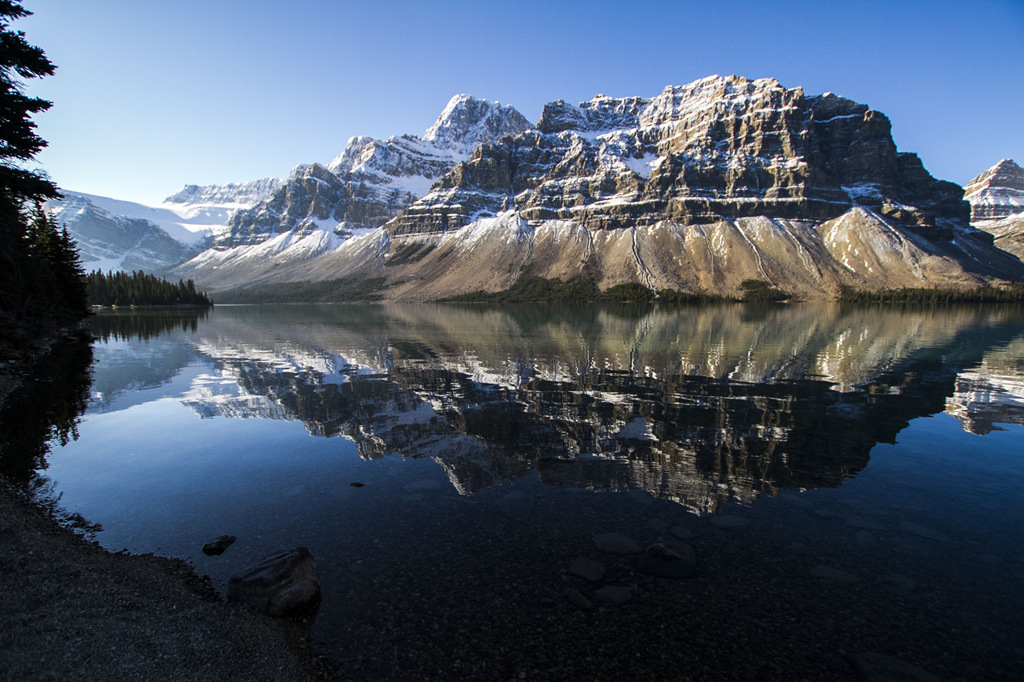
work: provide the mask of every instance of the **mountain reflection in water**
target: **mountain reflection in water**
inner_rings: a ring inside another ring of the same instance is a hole
[[[660,309],[528,306],[497,308],[422,306],[220,308],[181,344],[151,341],[143,373],[153,386],[201,357],[217,369],[198,375],[182,400],[201,416],[301,420],[311,435],[352,439],[364,460],[396,455],[437,460],[459,492],[467,495],[536,470],[547,485],[605,491],[640,489],[699,511],[713,511],[727,498],[749,501],[761,493],[835,486],[864,468],[876,443],[889,443],[914,418],[944,411],[955,386],[952,411],[970,427],[987,419],[1024,423],[1023,373],[1016,366],[990,379],[1012,387],[991,404],[982,400],[993,393],[968,389],[984,382],[986,351],[1003,348],[1008,361],[1021,357],[1004,347],[1021,344],[1022,314],[1017,308],[895,309],[818,305],[755,307],[741,305]],[[121,361],[100,362],[94,387],[104,404],[138,383],[139,366],[118,386],[119,375],[139,357],[121,350]],[[122,329],[123,317],[99,316],[100,329]],[[954,401],[964,394],[982,398],[961,406]],[[160,325],[148,319],[141,330]]]
[[[203,318],[158,311],[97,316],[93,388],[78,440],[40,454],[48,487],[68,510],[104,527],[96,538],[107,548],[185,557],[223,589],[228,578],[274,550],[303,545],[316,557],[323,597],[310,634],[340,661],[339,679],[812,679],[861,680],[855,661],[893,657],[946,679],[1017,679],[1021,668],[1024,487],[1024,311],[1017,307],[897,308],[815,305],[675,307],[424,306],[219,306]],[[621,533],[641,546],[673,547],[696,560],[692,579],[655,578],[641,570],[642,556],[607,553],[594,538]],[[239,538],[223,556],[202,555],[201,545],[224,533]],[[597,580],[574,571],[581,561],[604,572]]]

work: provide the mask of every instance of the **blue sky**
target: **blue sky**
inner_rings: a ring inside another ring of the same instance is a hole
[[[297,0],[274,3],[245,0],[24,0],[34,16],[14,23],[59,66],[55,76],[28,84],[30,93],[54,101],[53,110],[37,117],[39,132],[51,145],[38,157],[43,167],[63,188],[154,204],[187,183],[210,184],[284,175],[298,163],[331,160],[353,135],[422,134],[453,94],[466,93],[512,105],[535,122],[546,102],[559,99],[578,103],[597,94],[655,96],[668,84],[684,84],[711,74],[777,78],[785,87],[802,87],[809,96],[829,91],[866,104],[890,116],[897,148],[918,153],[933,176],[962,183],[1006,156],[1024,164],[1024,0],[794,2],[750,1],[485,1],[441,0],[360,2]]]

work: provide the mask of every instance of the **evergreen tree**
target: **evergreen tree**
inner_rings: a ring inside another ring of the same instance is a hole
[[[13,31],[8,28],[11,21],[31,14],[18,3],[7,0],[0,0],[0,187],[6,200],[15,202],[20,208],[21,203],[60,196],[56,186],[42,173],[22,168],[21,164],[32,159],[47,143],[35,133],[36,124],[31,120],[31,115],[48,110],[53,104],[43,99],[28,97],[24,94],[21,80],[52,75],[56,69],[40,48],[28,44],[22,31]]]
[[[55,69],[42,50],[26,42],[23,32],[9,29],[10,22],[31,14],[15,1],[0,0],[0,343],[21,344],[55,326],[63,326],[74,322],[86,314],[82,267],[73,241],[41,208],[43,200],[60,196],[57,187],[43,172],[24,168],[47,143],[36,134],[32,116],[52,107],[47,100],[25,96],[23,80],[52,75]]]
[[[93,305],[133,306],[164,305],[210,306],[212,303],[204,292],[197,291],[192,280],[184,281],[180,280],[175,284],[141,271],[134,271],[130,274],[122,272],[109,272],[105,274],[97,270],[90,273],[83,278],[86,287],[88,302]]]

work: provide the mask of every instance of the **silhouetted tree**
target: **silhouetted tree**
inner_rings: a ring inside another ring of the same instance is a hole
[[[47,143],[36,134],[32,115],[50,109],[52,102],[24,95],[22,80],[52,75],[56,69],[41,50],[26,41],[23,32],[9,29],[9,22],[32,14],[15,2],[0,0],[0,341],[15,345],[24,343],[47,328],[72,323],[86,314],[82,267],[73,241],[40,207],[44,200],[60,196],[57,187],[43,172],[24,168]]]

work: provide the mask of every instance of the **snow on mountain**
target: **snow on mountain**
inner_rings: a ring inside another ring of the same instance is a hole
[[[977,224],[990,220],[998,220],[1016,214],[1024,213],[1024,170],[1011,159],[1003,159],[989,169],[975,177],[964,186],[965,198],[972,206],[972,222]]]
[[[83,265],[88,270],[128,270],[161,271],[194,255],[204,243],[203,236],[192,233],[175,223],[168,222],[168,226],[178,238],[152,220],[139,216],[162,217],[167,221],[166,215],[139,204],[65,191],[62,199],[48,201],[45,206],[60,224],[64,225],[77,244]]]
[[[250,207],[270,197],[283,182],[278,178],[264,178],[243,183],[231,183],[200,186],[192,184],[186,185],[177,192],[164,200],[164,204],[178,204],[190,206],[221,206],[231,208],[245,208]]]
[[[248,210],[241,210],[230,220],[230,230],[216,241],[216,248],[226,249],[242,244],[255,244],[281,233],[296,230],[305,233],[331,223],[336,234],[347,236],[358,230],[379,227],[427,191],[436,180],[468,157],[477,146],[525,131],[531,124],[512,107],[464,95],[453,97],[435,123],[420,137],[406,135],[377,140],[365,136],[351,138],[344,151],[328,164],[310,164],[296,167],[285,182],[270,197]]]
[[[808,97],[800,88],[786,89],[775,80],[711,76],[683,86],[669,86],[656,98],[598,96],[575,107],[559,100],[546,106],[536,129],[484,146],[385,226],[394,253],[376,273],[394,279],[390,298],[429,298],[478,289],[491,291],[510,287],[525,267],[543,277],[592,276],[601,288],[634,281],[650,287],[738,296],[744,279],[760,279],[800,297],[828,298],[845,286],[870,289],[909,286],[974,287],[1024,274],[1021,264],[993,247],[987,235],[970,227],[962,187],[932,178],[916,155],[897,151],[888,118],[864,105],[830,94]]]
[[[210,237],[226,230],[229,219],[236,210],[246,208],[263,199],[281,183],[280,179],[270,178],[237,185],[187,186],[157,206],[153,206],[62,189],[63,198],[49,201],[46,206],[69,231],[78,244],[86,269],[158,271],[181,262],[205,248]]]
[[[971,204],[972,224],[994,236],[996,246],[1024,259],[1024,170],[1011,159],[1003,159],[986,171],[973,178],[965,187],[965,199]]]
[[[457,95],[422,137],[354,138],[330,164],[299,166],[267,202],[237,213],[213,249],[175,270],[214,290],[261,283],[358,277],[384,278],[386,299],[424,300],[480,289],[491,291],[507,288],[526,270],[543,277],[591,277],[602,290],[623,283],[729,296],[740,296],[744,279],[758,279],[802,298],[831,298],[845,287],[868,289],[933,286],[971,288],[1024,277],[1024,263],[992,245],[992,237],[969,225],[970,211],[960,186],[932,178],[916,155],[897,150],[887,116],[864,105],[829,93],[810,97],[773,79],[710,76],[683,86],[669,86],[656,96],[615,98],[601,95],[575,106],[560,100],[548,104],[534,129],[510,107]],[[327,232],[340,240],[306,239]]]

